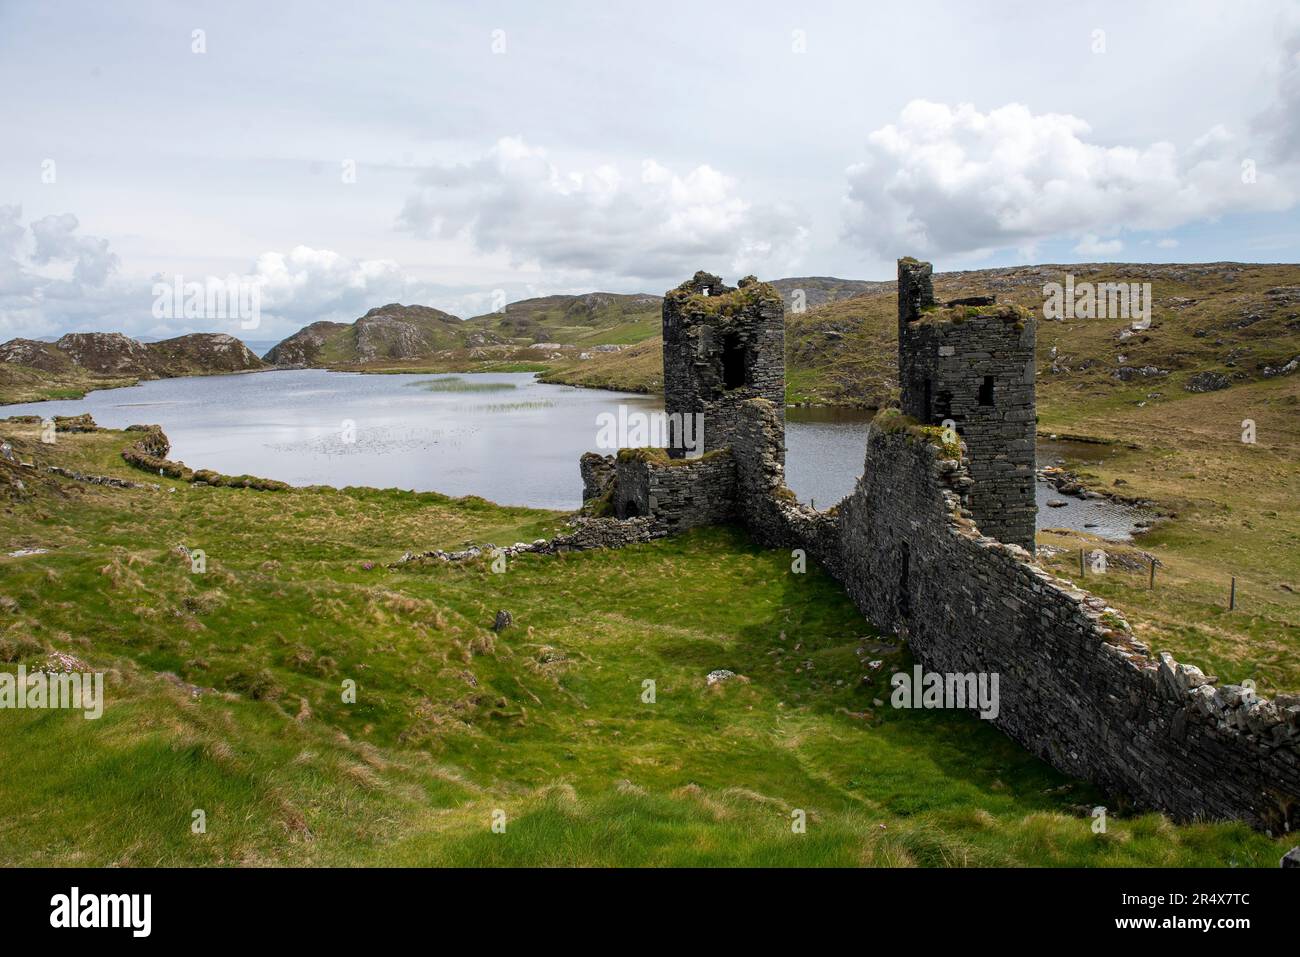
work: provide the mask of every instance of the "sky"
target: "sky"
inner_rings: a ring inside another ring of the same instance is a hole
[[[104,329],[151,338],[214,330],[270,341],[317,320],[349,321],[384,302],[420,302],[466,318],[527,296],[593,291],[662,293],[701,268],[723,276],[891,278],[899,255],[932,259],[938,271],[1037,262],[1300,261],[1300,3],[1278,0],[1220,2],[676,3],[309,2],[0,2],[0,340]],[[234,317],[160,314],[159,286],[229,277],[257,290],[262,309],[255,330]]]

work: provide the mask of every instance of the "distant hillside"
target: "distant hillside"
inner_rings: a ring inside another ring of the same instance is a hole
[[[77,397],[90,390],[128,385],[143,379],[249,371],[265,368],[264,363],[234,336],[216,333],[192,334],[146,344],[119,333],[69,333],[52,344],[21,338],[0,344],[0,402],[14,402]]]
[[[796,291],[803,291],[804,308],[810,309],[827,303],[893,288],[893,282],[885,281],[849,280],[832,277],[797,277],[775,280],[770,283],[778,290],[786,304],[787,314],[792,311]]]
[[[1063,282],[1067,272],[1078,282],[1151,282],[1153,303],[1151,328],[1134,333],[1125,319],[1040,319],[1037,343],[1040,408],[1098,399],[1143,402],[1296,373],[1300,357],[1300,265],[1206,264],[1109,264],[1045,265],[935,274],[935,295],[944,300],[990,292],[1042,314],[1044,283]],[[871,288],[863,294],[811,307],[804,314],[786,312],[787,401],[876,407],[896,396],[896,307],[894,283],[865,283]],[[662,382],[662,365],[651,365],[661,339],[644,342],[639,363],[621,355],[596,354],[551,371],[549,381],[632,389]],[[787,293],[803,280],[780,280],[773,284]]]
[[[523,300],[507,304],[502,311],[477,316],[466,321],[473,326],[494,332],[503,339],[527,342],[549,342],[582,346],[635,343],[658,334],[663,297],[647,294],[621,294],[594,292],[578,295],[559,295]]]
[[[600,382],[606,374],[634,378],[640,390],[660,388],[654,376],[646,376],[645,349],[619,362],[612,358],[612,347],[628,347],[657,338],[661,327],[662,296],[646,293],[631,294],[594,292],[531,298],[507,304],[503,309],[463,320],[427,306],[392,304],[373,309],[354,323],[322,321],[310,324],[271,348],[263,358],[276,367],[366,368],[375,371],[399,371],[419,368],[426,371],[470,371],[481,367],[548,370],[599,355],[614,365],[602,365],[603,372],[589,378]],[[796,290],[803,290],[805,303],[809,308],[877,288],[885,284],[825,277],[780,279],[774,284],[791,303]],[[543,346],[540,352],[526,351],[537,345]]]
[[[557,295],[523,300],[508,304],[502,311],[476,316],[467,322],[518,343],[547,342],[586,348],[598,345],[632,345],[655,337],[661,332],[662,296],[651,294],[621,294],[594,292],[578,295]],[[797,291],[802,290],[804,306],[808,308],[883,288],[886,283],[823,277],[794,277],[772,282],[791,308]]]
[[[612,390],[653,394],[663,391],[662,337],[656,336],[619,351],[607,353],[582,353],[589,358],[570,359],[556,368],[540,375],[539,380],[543,382]]]
[[[439,352],[494,344],[500,340],[494,334],[478,327],[472,327],[455,316],[427,306],[392,303],[371,310],[353,323],[316,322],[287,338],[268,351],[263,359],[270,364],[283,367],[303,366],[323,367],[426,358]]]

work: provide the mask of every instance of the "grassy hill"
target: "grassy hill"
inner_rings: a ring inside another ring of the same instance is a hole
[[[524,342],[547,342],[583,346],[636,343],[659,333],[662,297],[645,294],[619,294],[594,292],[580,295],[559,295],[523,300],[507,304],[502,311],[477,316],[467,320],[470,325],[489,331],[506,339]]]
[[[650,394],[663,392],[662,338],[657,335],[618,352],[594,354],[585,360],[569,355],[552,364],[538,378],[543,382]]]
[[[796,277],[775,280],[769,283],[778,290],[787,306],[787,310],[792,310],[800,292],[804,308],[809,309],[829,303],[871,293],[892,289],[893,284],[889,282],[858,280],[849,280],[832,277]]]
[[[1038,331],[1038,387],[1040,406],[1050,410],[1081,401],[1136,402],[1179,397],[1189,384],[1239,384],[1279,374],[1300,354],[1300,266],[1219,263],[1187,265],[1100,264],[1031,266],[935,275],[936,297],[946,300],[990,292],[1042,314],[1044,283],[1062,282],[1068,271],[1080,282],[1151,282],[1153,302],[1151,329],[1125,336],[1129,322],[1121,319],[1041,320]],[[793,403],[880,406],[896,396],[896,303],[893,283],[874,283],[870,292],[813,306],[801,314],[787,312],[787,400]],[[580,383],[603,382],[644,391],[648,383],[662,380],[662,371],[625,363],[620,355],[600,355],[552,371],[551,381]],[[780,280],[776,284],[787,298],[792,284],[808,280]],[[655,351],[647,339],[645,357]]]
[[[1092,834],[1089,810],[1102,796],[1052,770],[971,714],[888,708],[888,673],[909,663],[906,652],[872,632],[836,586],[816,569],[794,577],[787,553],[757,548],[739,533],[719,528],[624,550],[515,558],[502,575],[479,563],[386,565],[407,550],[532,539],[556,528],[557,514],[399,491],[303,489],[269,492],[188,484],[126,468],[118,453],[131,437],[121,432],[60,433],[56,446],[41,445],[35,424],[0,422],[19,459],[159,485],[124,489],[77,482],[0,461],[0,669],[39,665],[55,651],[106,674],[107,706],[98,722],[69,711],[0,710],[0,864],[765,865],[923,866],[1024,865],[1274,866],[1294,838],[1271,839],[1237,824],[1175,825],[1160,816],[1111,808],[1107,834]],[[206,572],[194,574],[179,545],[206,551]],[[498,608],[512,611],[515,625],[496,635],[489,626]],[[741,676],[711,687],[704,676],[720,667]],[[343,700],[343,681],[356,681],[356,703]],[[206,833],[192,832],[195,809],[205,812]],[[791,829],[794,812],[806,814],[806,834]]]
[[[100,375],[75,367],[59,370],[48,370],[10,363],[0,362],[0,404],[36,402],[49,400],[82,398],[92,390],[124,387],[134,385],[140,380],[134,376],[110,376]]]

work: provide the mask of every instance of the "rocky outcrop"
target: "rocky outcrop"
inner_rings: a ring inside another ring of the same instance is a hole
[[[75,363],[69,355],[58,348],[55,344],[20,338],[16,338],[0,345],[0,361],[21,365],[46,372],[61,373],[75,369]]]
[[[460,319],[432,308],[421,306],[404,307],[399,304],[391,304],[369,312],[357,321],[354,328],[356,361],[369,362],[379,359],[420,358],[447,346],[447,335],[455,335],[456,329],[438,328],[451,322],[459,325]]]
[[[278,344],[265,354],[265,361],[278,367],[331,367],[378,362],[428,358],[442,351],[496,343],[499,339],[480,328],[471,327],[455,316],[428,306],[391,303],[371,310],[351,324],[323,321],[311,324]]]
[[[1224,374],[1213,371],[1205,371],[1191,375],[1184,386],[1187,392],[1202,393],[1225,389],[1231,386],[1231,380]]]
[[[195,333],[146,345],[154,372],[162,377],[206,373],[223,373],[249,371],[265,368],[265,364],[237,337],[220,333]]]
[[[54,345],[82,369],[102,374],[125,374],[130,375],[149,374],[153,372],[153,364],[149,350],[144,344],[121,333],[69,333],[58,340]]]
[[[24,339],[15,339],[0,345],[0,360],[51,373],[61,374],[77,370],[104,376],[128,376],[147,379],[200,374],[249,371],[264,368],[262,361],[234,336],[218,333],[195,333],[153,343],[143,343],[120,333],[68,333],[53,344]]]
[[[326,344],[338,333],[350,329],[349,324],[327,321],[318,321],[307,326],[280,342],[262,357],[265,362],[278,367],[308,367],[316,365]]]

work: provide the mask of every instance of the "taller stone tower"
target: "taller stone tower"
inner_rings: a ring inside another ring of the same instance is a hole
[[[749,276],[740,281],[738,289],[725,285],[718,277],[702,272],[665,295],[663,306],[663,351],[665,406],[671,424],[674,414],[703,414],[704,452],[732,446],[744,401],[757,397],[769,400],[775,408],[783,445],[785,394],[784,369],[784,303],[776,289]],[[669,454],[680,458],[685,452],[676,441]]]
[[[969,504],[975,521],[982,533],[1034,552],[1036,510],[1035,493],[1035,319],[1029,311],[1011,304],[997,305],[994,297],[978,297],[937,304],[933,293],[931,264],[907,258],[898,260],[899,375],[902,411],[924,425],[942,426],[948,420],[967,447],[973,487]]]

